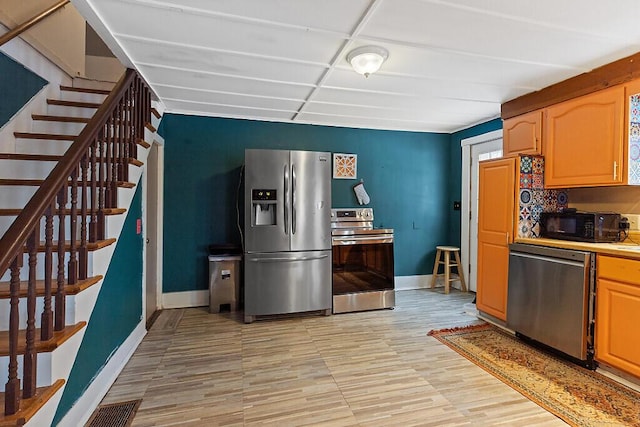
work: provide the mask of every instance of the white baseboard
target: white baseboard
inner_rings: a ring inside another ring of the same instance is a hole
[[[420,289],[424,289],[429,288],[432,278],[432,273],[427,275],[401,276],[395,276],[395,290],[400,291],[405,290]],[[451,287],[457,289],[461,289],[460,282],[456,281],[451,283]],[[439,279],[435,287],[443,287],[442,281],[443,280]]]
[[[429,287],[432,275],[415,275],[411,276],[395,276],[395,290],[407,290],[428,288]]]
[[[166,309],[196,307],[209,306],[209,290],[199,290],[197,291],[191,291],[164,293],[162,296],[162,308]],[[402,290],[423,289],[430,287],[432,275],[399,276],[395,276],[395,290],[402,291]],[[460,289],[459,282],[452,282],[451,286],[456,289]],[[441,288],[442,284],[439,282],[436,286]]]
[[[146,334],[145,322],[141,321],[129,336],[110,358],[106,364],[84,392],[80,398],[63,418],[58,425],[62,427],[68,426],[73,427],[85,425],[88,420],[120,373],[139,345]]]
[[[180,308],[209,306],[209,290],[199,290],[197,291],[174,292],[168,293],[163,293],[162,298],[162,308],[165,309]]]

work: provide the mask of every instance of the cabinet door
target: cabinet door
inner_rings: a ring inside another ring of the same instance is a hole
[[[545,186],[551,188],[599,186],[623,183],[623,168],[624,87],[619,86],[560,103],[546,109],[544,124]]]
[[[505,120],[503,124],[503,156],[508,157],[515,156],[519,154],[541,154],[542,115],[543,116],[542,110],[538,110]]]
[[[595,359],[640,378],[640,336],[636,327],[640,322],[640,261],[603,256],[598,256],[598,263],[597,267],[598,275],[597,285],[596,308]]]
[[[504,159],[481,162],[479,168],[479,201],[478,224],[478,256],[477,293],[476,304],[478,309],[506,322],[509,245],[513,241],[514,219],[514,207],[516,188],[515,174],[516,162],[515,158]]]

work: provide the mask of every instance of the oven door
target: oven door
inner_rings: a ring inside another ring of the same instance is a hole
[[[333,236],[332,259],[333,313],[339,313],[389,308],[393,308],[395,304],[393,240],[393,236]]]

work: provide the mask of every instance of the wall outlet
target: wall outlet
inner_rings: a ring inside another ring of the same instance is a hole
[[[623,214],[622,217],[626,217],[628,219],[629,225],[629,230],[640,230],[640,215],[638,214]]]

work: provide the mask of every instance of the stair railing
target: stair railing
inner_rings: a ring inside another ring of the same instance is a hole
[[[41,316],[40,342],[52,339],[55,333],[65,329],[65,285],[88,278],[88,251],[105,238],[105,210],[117,207],[117,190],[120,183],[127,181],[129,160],[136,157],[137,145],[144,137],[144,125],[150,121],[151,109],[150,89],[133,69],[127,69],[110,94],[12,224],[0,241],[0,276],[10,270],[9,357],[8,380],[5,387],[5,415],[11,415],[19,410],[21,400],[33,397],[36,391],[37,354],[36,345],[36,273],[38,252],[44,252],[44,306]],[[26,255],[28,269],[26,334],[20,334],[19,304],[26,291],[21,288],[21,270]],[[22,395],[18,373],[18,354],[24,354]],[[54,224],[57,225],[57,242],[54,236]],[[41,227],[44,231],[44,238],[41,242]],[[54,257],[58,267],[54,270]],[[69,232],[64,229],[68,224]]]
[[[0,46],[18,36],[44,19],[63,7],[71,1],[69,0],[62,0],[53,5],[46,9],[42,12],[34,16],[30,19],[19,25],[1,36],[0,37]]]

